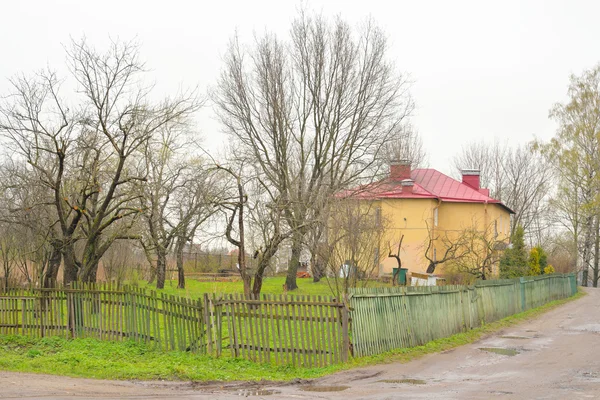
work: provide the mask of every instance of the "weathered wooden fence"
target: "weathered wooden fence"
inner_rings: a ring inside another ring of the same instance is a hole
[[[328,297],[316,296],[296,296],[276,295],[246,296],[233,294],[211,299],[206,296],[204,301],[209,303],[218,322],[210,325],[221,328],[222,332],[208,333],[211,337],[216,334],[218,344],[228,347],[232,357],[241,357],[260,362],[274,362],[282,364],[312,367],[328,365],[348,361],[349,315],[345,304]],[[220,355],[221,348],[217,348],[217,355]]]
[[[234,295],[208,296],[196,300],[164,295],[131,287],[119,287],[108,285],[77,285],[65,288],[47,289],[12,289],[0,293],[0,333],[37,336],[92,337],[104,340],[134,340],[147,343],[165,350],[183,350],[218,356],[229,355],[261,362],[310,367],[324,366],[348,361],[351,337],[355,356],[373,355],[398,348],[415,346],[473,328],[546,303],[573,295],[577,290],[574,274],[522,278],[514,280],[481,281],[472,286],[408,287],[353,289],[345,303],[330,297],[274,295],[250,296]]]
[[[361,356],[378,354],[394,349],[421,345],[433,340],[453,335],[531,308],[535,308],[553,300],[569,297],[577,292],[575,274],[566,274],[523,278],[510,280],[479,281],[473,286],[398,287],[384,288],[352,289],[350,297],[352,342],[355,356]]]
[[[196,300],[164,295],[132,287],[114,287],[110,285],[78,285],[65,288],[47,289],[11,289],[0,294],[0,334],[12,334],[42,337],[47,336],[60,336],[72,338],[94,337],[103,340],[133,340],[150,344],[165,350],[190,351],[218,356],[229,354],[259,362],[273,362],[279,364],[311,367],[328,365],[348,360],[348,310],[345,304],[329,297],[311,296],[264,295],[260,297],[236,295],[209,296]]]
[[[114,287],[110,285],[85,285],[79,284],[71,287],[50,289],[10,289],[0,294],[0,334],[13,334],[43,337],[48,336],[59,336],[77,338],[92,337],[104,340],[116,340],[131,339],[152,344],[164,350],[185,350],[202,353],[206,353],[206,344],[202,302],[192,300],[148,292],[132,287]]]

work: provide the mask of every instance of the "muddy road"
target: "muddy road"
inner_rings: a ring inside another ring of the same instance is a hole
[[[442,353],[430,355],[406,364],[387,364],[347,371],[308,382],[266,385],[242,383],[212,384],[145,382],[121,382],[68,378],[40,375],[0,372],[0,399],[18,398],[41,399],[83,398],[88,399],[168,399],[172,398],[191,399],[238,399],[242,397],[273,399],[471,399],[585,399],[600,398],[600,289],[587,289],[589,295],[552,311],[538,318],[510,328],[472,344]]]

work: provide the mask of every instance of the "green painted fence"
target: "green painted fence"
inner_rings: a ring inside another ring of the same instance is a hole
[[[453,335],[547,303],[551,301],[572,296],[577,292],[575,274],[548,275],[507,280],[478,281],[472,286],[395,287],[391,288],[370,288],[352,289],[349,298],[351,313],[351,326],[353,350],[355,356],[375,355],[398,348],[418,346],[433,340]]]

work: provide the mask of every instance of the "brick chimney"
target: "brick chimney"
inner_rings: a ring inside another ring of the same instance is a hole
[[[413,192],[414,180],[410,179],[405,179],[401,181],[402,191],[403,194],[408,194]]]
[[[481,189],[480,186],[480,170],[478,169],[464,169],[460,172],[462,172],[462,183],[463,183],[474,189],[479,191]]]
[[[393,181],[402,181],[410,178],[411,174],[411,163],[407,160],[398,160],[400,161],[395,161],[390,164],[390,179]]]

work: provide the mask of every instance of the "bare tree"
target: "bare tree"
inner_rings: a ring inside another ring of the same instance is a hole
[[[102,259],[102,263],[106,279],[115,282],[119,285],[124,282],[127,276],[127,273],[131,266],[133,259],[131,249],[134,245],[129,241],[120,241],[109,248]]]
[[[185,244],[192,239],[199,225],[212,215],[215,209],[213,201],[209,199],[211,192],[201,160],[187,155],[195,148],[194,142],[186,136],[188,125],[178,121],[175,125],[167,124],[157,131],[157,135],[147,141],[145,145],[144,156],[146,181],[139,185],[142,194],[139,198],[140,208],[144,210],[143,217],[147,231],[140,238],[148,260],[155,265],[157,289],[164,288],[167,264],[167,256],[174,245],[178,270],[178,288],[185,288],[183,264],[183,252]]]
[[[427,155],[421,138],[417,131],[412,124],[407,123],[402,125],[393,133],[384,147],[381,159],[383,162],[382,167],[386,168],[393,163],[403,160],[409,163],[414,168],[424,167],[427,162]]]
[[[162,126],[181,120],[198,108],[199,104],[194,94],[186,94],[154,104],[150,101],[150,87],[144,87],[139,78],[144,66],[138,57],[138,47],[132,43],[114,42],[106,53],[99,53],[83,40],[73,42],[68,46],[67,57],[72,77],[77,85],[76,104],[72,106],[61,97],[61,80],[52,71],[43,71],[32,77],[21,76],[11,80],[13,91],[0,107],[0,133],[6,140],[10,157],[27,162],[29,173],[47,187],[49,194],[43,205],[52,207],[56,219],[57,239],[63,256],[65,284],[75,280],[95,281],[99,260],[116,239],[130,238],[128,232],[142,210],[134,202],[141,196],[132,186],[145,179],[140,163],[143,146]]]
[[[494,271],[494,267],[498,267],[501,256],[508,243],[498,240],[497,236],[494,231],[493,225],[483,227],[485,229],[477,229],[475,226],[465,230],[461,233],[464,252],[464,256],[454,259],[452,262],[459,272],[466,273],[483,280],[490,278]]]
[[[215,182],[215,175],[205,168],[204,164],[201,160],[197,159],[192,162],[188,171],[186,183],[182,188],[175,202],[174,207],[178,215],[177,224],[171,225],[175,234],[174,252],[176,257],[176,263],[178,274],[178,288],[182,289],[185,288],[184,262],[183,258],[185,246],[192,243],[198,229],[218,211],[218,206],[223,194],[219,193],[221,186]]]
[[[289,40],[283,41],[271,33],[258,38],[254,47],[243,47],[236,38],[232,41],[225,57],[225,65],[214,96],[221,122],[235,140],[237,155],[249,163],[272,203],[282,205],[285,221],[292,233],[291,239],[292,255],[286,281],[288,290],[296,289],[296,275],[306,234],[312,223],[316,223],[334,193],[376,173],[383,147],[400,128],[403,120],[412,110],[413,104],[408,94],[408,82],[386,58],[387,40],[382,31],[369,19],[355,34],[348,24],[340,19],[329,21],[321,16],[311,16],[302,10],[300,15],[292,24]]]
[[[507,146],[496,142],[488,145],[484,142],[472,142],[462,147],[461,153],[454,158],[454,166],[459,177],[462,169],[478,169],[480,172],[480,182],[482,187],[489,188],[491,196],[503,201],[502,195],[503,195],[502,189],[505,183],[505,173],[503,167],[505,160],[507,150]]]
[[[60,243],[56,240],[57,234],[57,228],[53,225],[56,219],[52,209],[44,205],[48,196],[48,189],[30,174],[24,163],[7,160],[0,168],[0,177],[2,189],[0,196],[0,220],[9,227],[11,232],[20,232],[18,266],[25,279],[32,284],[40,284],[46,288],[55,286],[62,257]]]
[[[435,273],[436,268],[441,265],[459,260],[465,257],[471,250],[467,245],[467,237],[460,232],[449,231],[436,229],[425,221],[428,231],[428,236],[424,248],[424,257],[428,260],[429,264],[426,272],[431,274]],[[438,255],[438,249],[442,251],[439,257]]]
[[[548,207],[549,194],[553,180],[553,169],[542,155],[529,146],[510,147],[496,142],[490,145],[480,142],[475,142],[464,147],[462,153],[454,159],[454,164],[459,174],[462,169],[469,168],[476,168],[480,170],[480,178],[482,187],[490,188],[491,196],[501,201],[515,212],[511,220],[511,231],[515,230],[518,225],[522,226],[529,235],[539,238],[548,227],[549,222]]]
[[[327,246],[321,256],[327,266],[327,272],[330,277],[327,282],[333,294],[338,297],[348,293],[348,289],[352,287],[363,286],[379,274],[380,264],[387,255],[381,248],[384,242],[384,238],[390,223],[382,217],[375,204],[353,199],[338,199],[331,204],[330,216],[328,227]]]
[[[396,252],[392,252],[391,244],[389,244],[389,250],[388,257],[393,258],[396,260],[397,266],[396,272],[392,275],[392,285],[396,285],[397,283],[398,275],[399,275],[402,268],[402,260],[401,256],[402,248],[402,244],[404,239],[404,235],[402,234],[398,243],[397,247]]]
[[[9,228],[3,226],[0,232],[0,261],[2,270],[4,289],[8,289],[10,286],[15,268],[16,259],[18,255],[17,244],[16,238]]]
[[[228,191],[230,195],[221,200],[220,207],[226,218],[226,229],[225,234],[227,241],[237,248],[237,267],[244,285],[244,293],[248,295],[252,294],[257,295],[261,292],[265,272],[276,254],[280,244],[291,236],[290,229],[282,230],[284,226],[283,208],[277,202],[261,200],[269,197],[262,192],[263,186],[256,183],[255,179],[243,179],[244,166],[239,164],[237,169],[224,165],[216,164],[216,169],[222,172],[231,179],[231,186]],[[250,270],[246,252],[248,247],[248,230],[246,226],[248,222],[252,222],[254,229],[259,235],[256,248],[252,257],[255,261],[256,267],[254,271]],[[250,204],[247,186],[252,186],[253,181],[256,184],[252,194],[258,199],[254,204]]]

